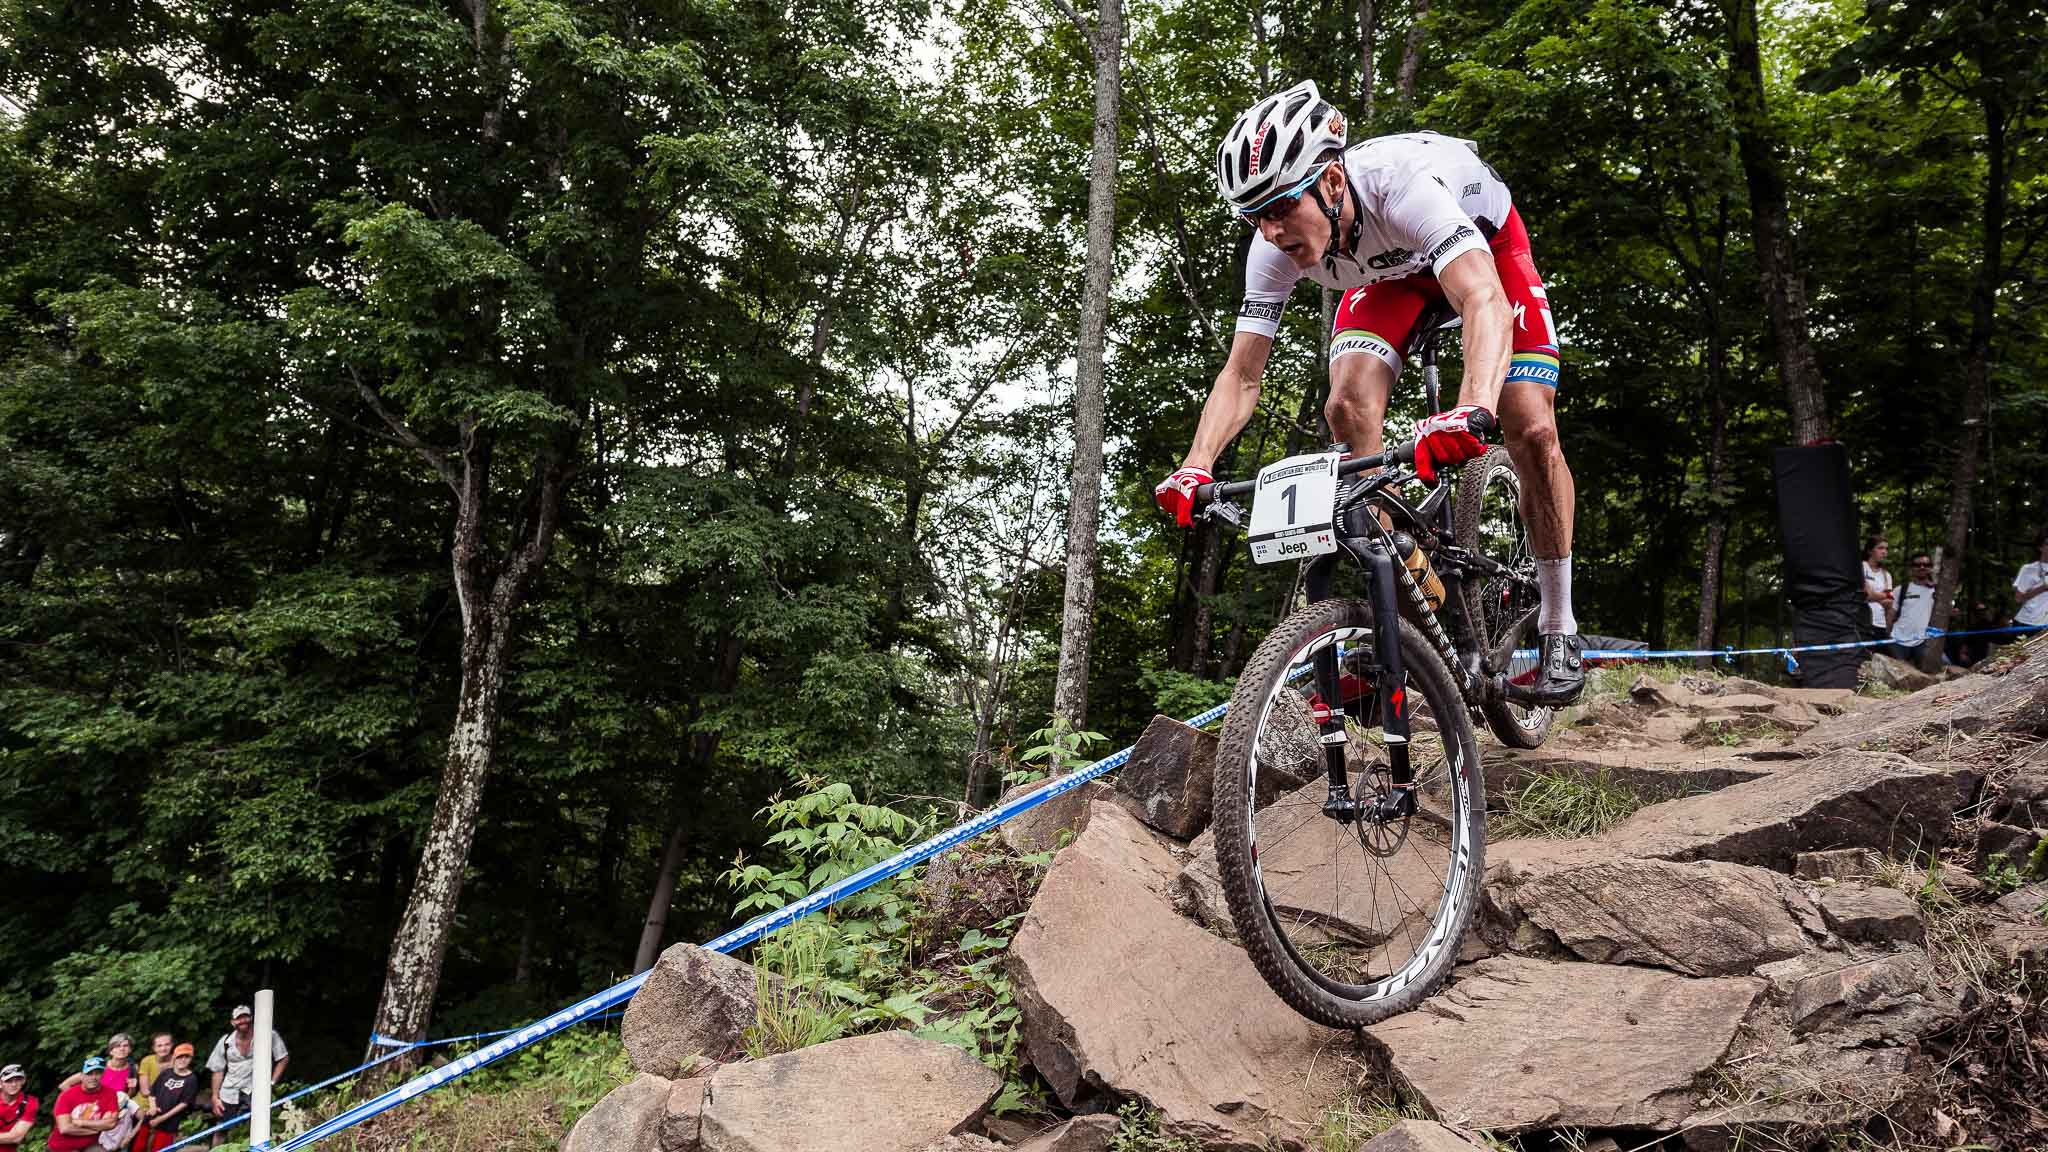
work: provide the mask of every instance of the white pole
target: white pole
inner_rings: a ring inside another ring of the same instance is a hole
[[[270,1112],[272,1093],[271,1075],[274,1064],[272,1053],[273,1019],[273,991],[265,988],[254,995],[254,1039],[250,1133],[251,1152],[267,1149],[271,1138],[271,1119]]]

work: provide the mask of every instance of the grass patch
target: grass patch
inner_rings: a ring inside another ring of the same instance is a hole
[[[1507,794],[1503,811],[1489,816],[1490,831],[1501,838],[1528,837],[1563,839],[1594,837],[1615,826],[1646,804],[1646,799],[1605,772],[1584,773],[1561,771],[1537,772],[1527,783]]]
[[[1402,1104],[1392,1097],[1383,1083],[1375,1083],[1367,1092],[1349,1095],[1320,1114],[1310,1140],[1314,1152],[1356,1152],[1400,1121],[1406,1119],[1428,1119],[1427,1113],[1414,1103]]]
[[[320,1145],[343,1152],[555,1152],[576,1122],[607,1093],[633,1077],[630,1062],[616,1033],[586,1028],[571,1029],[369,1121]],[[275,1138],[294,1135],[356,1103],[359,1094],[345,1090],[307,1098],[317,1103],[309,1109],[287,1108],[278,1115]]]

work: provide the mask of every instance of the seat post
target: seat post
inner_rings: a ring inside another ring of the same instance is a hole
[[[1426,398],[1426,412],[1433,413],[1441,410],[1439,373],[1437,361],[1437,349],[1439,330],[1433,328],[1422,335],[1420,355]]]

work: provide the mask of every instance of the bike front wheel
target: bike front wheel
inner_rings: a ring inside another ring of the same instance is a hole
[[[1309,606],[1288,617],[1262,643],[1239,678],[1219,745],[1214,782],[1214,824],[1219,871],[1230,915],[1254,965],[1279,996],[1304,1016],[1331,1027],[1361,1027],[1414,1008],[1442,983],[1456,962],[1476,905],[1484,861],[1484,789],[1478,746],[1461,696],[1436,650],[1405,620],[1398,624],[1411,727],[1410,760],[1417,802],[1408,816],[1341,822],[1323,811],[1329,780],[1315,715],[1320,704],[1310,667],[1318,654],[1334,647],[1348,697],[1346,771],[1352,795],[1365,803],[1387,795],[1393,783],[1382,733],[1359,723],[1373,714],[1376,637],[1369,603],[1338,598]]]
[[[1506,448],[1496,446],[1465,468],[1460,478],[1454,514],[1454,538],[1459,547],[1499,564],[1505,573],[1470,574],[1462,583],[1465,612],[1494,671],[1504,672],[1510,681],[1533,678],[1538,671],[1536,618],[1539,601],[1535,581],[1535,563],[1527,528],[1521,513],[1519,476]],[[1512,748],[1535,749],[1545,742],[1556,711],[1547,707],[1530,707],[1491,698],[1481,706],[1489,728],[1502,743]]]

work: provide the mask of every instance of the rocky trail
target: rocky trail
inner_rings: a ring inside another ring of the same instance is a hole
[[[1030,1067],[1047,1090],[1047,1113],[991,1115],[1003,1079],[961,1048],[898,1031],[860,1035],[753,1061],[737,1055],[763,981],[745,964],[686,946],[671,948],[628,1012],[623,1036],[640,1075],[588,1113],[563,1146],[573,1152],[836,1152],[1342,1149],[1665,1149],[2048,1146],[2048,1028],[2042,1027],[2043,966],[2048,960],[2048,642],[2004,653],[1990,669],[1892,696],[1792,689],[1712,675],[1603,677],[1628,686],[1577,707],[1540,752],[1486,748],[1490,836],[1482,911],[1453,979],[1421,1008],[1354,1034],[1309,1024],[1272,995],[1232,936],[1207,827],[1214,738],[1159,717],[1116,782],[1087,786],[1004,827],[1000,852],[1055,851],[1004,956]],[[1593,836],[1536,835],[1516,807],[1531,782],[1580,781],[1634,810]],[[963,876],[958,859],[935,862],[923,886],[943,906]],[[1128,1130],[1133,1100],[1151,1119],[1142,1133]],[[1309,890],[1326,881],[1309,862],[1298,873]]]

